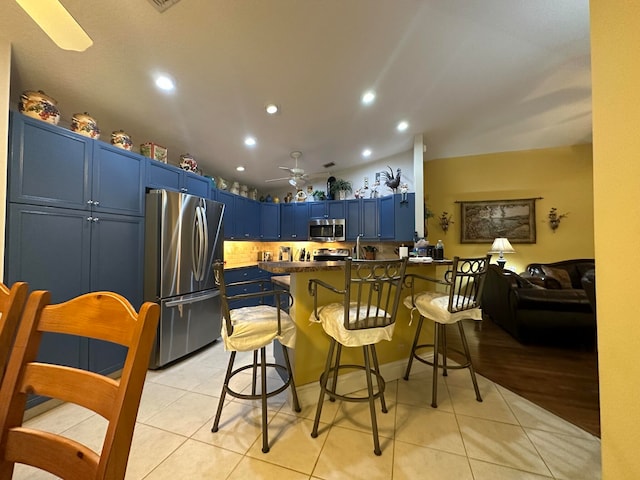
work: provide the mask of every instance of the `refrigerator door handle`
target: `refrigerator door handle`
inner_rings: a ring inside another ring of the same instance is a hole
[[[195,210],[193,229],[192,258],[192,268],[196,281],[202,281],[205,277],[205,271],[206,253],[208,250],[208,231],[206,215],[201,205],[196,205]]]
[[[172,307],[194,303],[206,300],[220,295],[220,290],[214,290],[203,294],[191,295],[186,296],[186,295],[174,300],[168,301],[164,305],[169,308]]]

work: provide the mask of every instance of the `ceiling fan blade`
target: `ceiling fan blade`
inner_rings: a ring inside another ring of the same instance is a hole
[[[287,180],[292,177],[282,177],[280,178],[268,179],[264,181],[268,183],[271,182],[282,181]]]
[[[280,166],[277,168],[284,170],[291,171],[292,169],[291,167],[281,166]]]

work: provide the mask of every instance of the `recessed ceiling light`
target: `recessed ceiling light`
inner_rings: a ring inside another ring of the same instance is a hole
[[[158,75],[155,79],[155,83],[158,88],[162,90],[167,92],[175,90],[175,84],[173,80],[169,76],[165,75]]]
[[[266,112],[271,115],[278,113],[279,109],[279,108],[277,105],[273,104],[268,104],[265,108]]]
[[[374,91],[369,90],[362,95],[362,99],[361,100],[363,104],[367,105],[373,103],[376,97],[376,95]]]
[[[366,158],[370,157],[372,153],[373,152],[369,149],[364,149],[362,152],[362,156]]]
[[[247,136],[244,140],[245,145],[251,147],[255,146],[257,142],[256,143],[256,139],[250,136]]]
[[[245,171],[245,167],[243,166],[240,166],[236,167],[236,170],[240,172],[241,172]]]
[[[407,121],[402,121],[397,124],[397,130],[401,132],[406,131],[409,125]]]

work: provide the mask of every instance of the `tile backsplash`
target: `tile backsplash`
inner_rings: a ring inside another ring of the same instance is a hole
[[[322,248],[348,248],[353,250],[355,243],[351,242],[317,243],[319,242],[257,242],[245,241],[224,241],[224,257],[227,268],[240,267],[254,264],[260,260],[259,256],[265,251],[271,252],[273,260],[278,261],[279,246],[289,246],[294,254],[303,248],[307,251]],[[381,259],[390,259],[398,257],[394,250],[400,245],[400,242],[385,243],[361,241],[361,247],[368,245],[372,245],[377,249],[376,254],[376,258]]]

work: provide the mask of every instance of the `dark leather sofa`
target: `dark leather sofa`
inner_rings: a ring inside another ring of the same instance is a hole
[[[519,275],[491,264],[485,282],[482,297],[483,312],[522,343],[577,344],[592,347],[595,343],[596,317],[589,297],[583,286],[583,279],[586,274],[591,286],[595,284],[595,262],[591,259],[578,259],[546,264],[535,263],[527,266],[526,271]]]

